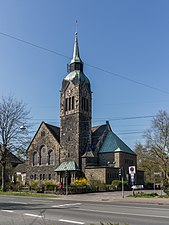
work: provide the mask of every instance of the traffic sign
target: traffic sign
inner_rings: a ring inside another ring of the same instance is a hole
[[[130,166],[129,169],[129,174],[135,174],[136,172],[135,166]]]

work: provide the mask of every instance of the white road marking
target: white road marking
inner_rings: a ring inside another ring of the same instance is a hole
[[[82,209],[79,208],[76,210],[85,211],[91,212],[102,213],[112,214],[125,215],[138,216],[143,217],[152,217],[161,218],[165,218],[169,219],[169,216],[154,215],[142,214],[130,213],[116,212],[106,211],[96,210]]]
[[[169,211],[169,209],[165,208],[157,208],[153,207],[155,208],[151,207],[145,207],[147,206],[143,207],[145,206],[141,207],[137,206],[133,206],[119,205],[114,206],[117,208],[122,208],[122,207],[131,209],[135,208],[133,209],[145,209],[152,210],[156,210],[161,211],[159,210],[164,211]],[[99,206],[96,204],[89,204],[93,206]],[[105,205],[104,203],[104,206],[111,206],[109,205]]]
[[[73,204],[68,204],[58,205],[54,205],[50,207],[56,207],[56,208],[60,207],[64,207],[67,206],[65,207],[71,206],[75,206],[83,204],[81,203],[71,203]]]
[[[32,214],[25,213],[24,215],[28,216],[41,218],[44,217],[44,216]]]
[[[22,204],[27,205],[29,203],[21,202],[11,201],[10,203]]]
[[[2,212],[6,212],[13,213],[15,211],[9,210],[1,210]]]
[[[72,221],[71,220],[59,219],[60,222],[64,222],[76,224],[86,224],[84,222]]]
[[[39,202],[52,203],[54,201],[50,201],[40,200],[34,200],[34,199],[30,201],[35,202]]]

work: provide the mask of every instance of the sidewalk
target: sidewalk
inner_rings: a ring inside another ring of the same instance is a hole
[[[62,198],[70,200],[83,201],[91,201],[108,202],[118,202],[135,203],[139,203],[156,204],[160,204],[169,205],[169,198],[143,198],[127,197],[127,195],[123,196],[125,197],[123,199],[122,196],[118,195],[116,195],[116,192],[100,192],[98,193],[92,193],[82,194],[66,195],[62,196]]]

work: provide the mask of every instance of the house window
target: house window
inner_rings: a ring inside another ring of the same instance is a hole
[[[36,180],[36,174],[34,174],[34,180]]]
[[[48,153],[48,165],[53,165],[54,163],[54,157],[53,150],[50,150]]]
[[[42,131],[41,133],[41,137],[45,137],[45,131]]]
[[[43,174],[43,180],[45,180],[45,174]]]
[[[70,156],[70,150],[68,150],[68,154],[67,155],[69,159]]]
[[[33,155],[33,160],[32,158],[33,162],[33,166],[37,165],[38,163],[38,161],[37,152],[34,152]]]
[[[42,174],[40,174],[40,180],[42,180]]]
[[[49,174],[48,177],[49,180],[51,180],[51,174]]]
[[[47,161],[46,152],[46,147],[44,146],[42,146],[39,153],[39,165],[46,165]]]

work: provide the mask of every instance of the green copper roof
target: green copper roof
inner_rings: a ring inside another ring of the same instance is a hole
[[[78,70],[77,70],[70,72],[64,79],[68,81],[72,80],[71,81],[76,77],[78,78],[76,79],[80,82],[78,83],[84,83],[82,82],[89,83],[90,83],[88,78],[86,77],[84,73]]]
[[[55,170],[55,172],[68,171],[74,171],[79,170],[79,169],[75,161],[67,161],[69,162],[64,162],[59,165]]]
[[[109,131],[109,132],[105,138],[105,139],[99,151],[99,153],[110,152],[123,152],[131,154],[135,154],[119,137],[111,131]]]

